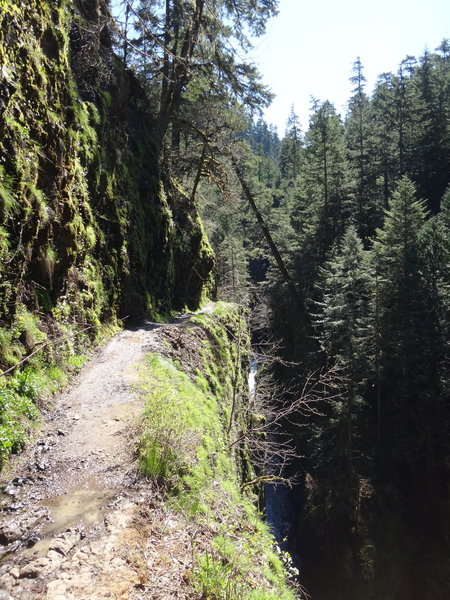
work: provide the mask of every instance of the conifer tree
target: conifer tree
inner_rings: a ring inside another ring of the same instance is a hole
[[[414,141],[411,153],[411,175],[416,183],[419,192],[428,202],[428,206],[434,214],[438,213],[440,200],[450,179],[449,169],[450,161],[450,61],[446,55],[446,39],[439,48],[439,54],[424,53],[419,62],[413,79],[414,105]]]
[[[423,379],[423,361],[426,350],[423,337],[423,312],[426,308],[424,301],[420,233],[426,216],[422,202],[416,200],[414,184],[405,176],[400,181],[391,197],[383,229],[378,231],[375,247],[378,259],[379,282],[377,303],[379,307],[379,334],[381,342],[381,394],[383,398],[383,416],[381,425],[383,449],[389,454],[399,441],[399,432],[407,431],[413,414],[417,407],[419,388],[417,383]],[[400,444],[406,445],[403,449],[397,448],[396,452],[400,462],[407,459],[412,441],[409,436],[400,436]]]
[[[300,272],[307,285],[313,285],[316,278],[318,266],[325,260],[327,253],[334,243],[343,233],[348,223],[352,210],[348,187],[348,172],[346,160],[343,125],[332,104],[327,101],[322,103],[315,101],[315,113],[311,117],[309,129],[305,137],[304,163],[303,172],[297,187],[293,213],[301,228],[301,251],[298,262]]]
[[[345,123],[345,135],[347,150],[347,158],[349,166],[349,180],[350,192],[355,200],[356,216],[359,231],[364,240],[373,235],[376,227],[382,224],[382,208],[377,201],[376,192],[376,170],[372,155],[373,139],[373,124],[370,118],[370,101],[364,89],[366,80],[363,73],[363,68],[359,57],[352,66],[354,74],[350,80],[354,86],[352,96],[349,101],[347,117]]]
[[[376,185],[376,200],[383,209],[387,208],[388,201],[398,177],[397,143],[395,129],[395,122],[396,118],[393,75],[389,73],[383,73],[377,80],[370,107],[370,118],[373,123],[373,142],[370,147],[370,153],[373,158],[377,174]]]
[[[310,476],[314,482],[307,507],[308,518],[315,529],[321,531],[322,541],[331,553],[321,566],[326,569],[327,562],[337,564],[341,585],[354,586],[361,574],[361,544],[366,543],[361,509],[362,503],[361,488],[367,477],[369,466],[364,458],[364,389],[371,372],[370,295],[371,280],[369,271],[368,254],[364,249],[354,226],[350,226],[345,233],[340,244],[334,250],[333,255],[320,270],[320,299],[315,317],[316,330],[328,367],[332,367],[332,395],[323,411],[325,416],[315,422],[308,452],[312,459]]]
[[[184,104],[206,96],[219,98],[225,106],[237,100],[244,101],[249,109],[265,105],[270,97],[265,87],[260,83],[257,68],[249,62],[240,60],[235,48],[237,46],[247,52],[251,46],[250,36],[259,36],[264,32],[267,19],[276,14],[277,0],[214,0],[210,2],[199,0],[188,2],[181,0],[126,0],[127,29],[139,35],[128,41],[128,56],[133,48],[135,68],[145,79],[154,98],[157,115],[157,140],[161,145],[169,128],[175,124],[174,144],[177,143],[177,120],[182,114]]]
[[[422,377],[422,400],[417,417],[418,437],[419,444],[426,449],[422,456],[427,458],[421,468],[428,474],[429,493],[438,498],[439,483],[445,470],[442,460],[449,453],[450,426],[446,400],[450,393],[450,223],[449,219],[450,203],[450,189],[442,198],[442,212],[437,216],[430,218],[422,229],[420,239],[421,246],[423,283],[426,307],[422,314],[422,340],[425,350],[421,367]]]
[[[280,171],[284,184],[288,186],[294,182],[301,171],[302,157],[302,147],[303,145],[300,121],[292,105],[286,126],[285,134],[281,145],[279,162],[280,166]]]
[[[445,557],[448,552],[447,542],[442,534],[443,509],[448,497],[441,484],[447,478],[445,462],[449,449],[449,427],[447,405],[449,395],[448,380],[448,266],[449,256],[443,219],[435,218],[425,223],[424,204],[416,199],[414,184],[405,176],[399,183],[391,198],[383,229],[378,232],[373,253],[377,258],[378,283],[376,298],[378,314],[376,334],[380,345],[379,397],[382,405],[377,460],[378,496],[384,509],[376,518],[382,533],[377,542],[384,547],[384,556],[378,567],[394,597],[412,597],[444,600],[447,593],[445,586]],[[403,541],[393,539],[385,527],[389,520],[402,531]],[[405,567],[399,580],[399,555],[416,566],[414,576]],[[393,561],[391,553],[398,553]]]

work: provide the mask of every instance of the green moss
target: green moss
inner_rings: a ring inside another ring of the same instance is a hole
[[[13,335],[17,338],[23,335],[26,339],[26,343],[29,347],[33,347],[37,344],[46,341],[46,335],[41,331],[38,317],[26,309],[25,305],[18,305],[13,331]]]
[[[15,5],[10,3],[10,0],[0,0],[0,12],[7,15],[17,15],[19,12],[19,7]]]
[[[87,244],[88,249],[91,250],[93,249],[95,245],[97,240],[95,230],[93,226],[92,225],[88,225],[85,230],[85,236]]]
[[[245,596],[245,600],[296,600],[297,596],[290,590],[285,590],[281,592],[276,592],[264,590],[252,590]]]
[[[146,397],[146,406],[144,416],[146,427],[140,446],[140,461],[143,472],[147,475],[174,486],[179,483],[179,478],[190,468],[208,469],[203,450],[214,451],[208,444],[204,447],[200,440],[206,443],[205,432],[208,427],[219,434],[219,424],[210,421],[214,414],[211,405],[213,400],[206,396],[190,381],[189,377],[170,362],[157,355],[150,355],[148,361],[149,373],[142,388]],[[192,462],[193,456],[197,458],[197,465]]]
[[[5,369],[10,367],[18,363],[25,351],[23,346],[19,343],[16,340],[13,332],[4,328],[0,328],[0,366]]]
[[[9,235],[5,228],[1,227],[0,228],[0,257],[3,255],[7,255],[9,250]],[[0,271],[2,268],[2,266],[0,262]]]
[[[219,302],[214,304],[214,310],[213,314],[205,313],[196,315],[191,319],[191,323],[200,326],[207,334],[208,338],[203,342],[202,359],[203,365],[201,377],[206,380],[211,391],[219,398],[223,398],[222,407],[225,417],[227,413],[227,405],[233,395],[238,398],[246,394],[246,373],[241,369],[248,355],[250,344],[248,329],[245,320],[245,314],[242,310],[229,303]]]
[[[13,180],[11,176],[6,174],[4,167],[0,165],[0,213],[0,218],[3,222],[12,214],[16,211],[17,204],[14,192]]]
[[[161,179],[161,163],[153,137],[154,122],[143,114],[141,106],[129,94],[130,76],[118,61],[103,48],[101,54],[96,51],[95,35],[104,27],[103,16],[94,12],[90,22],[78,2],[41,0],[25,3],[18,0],[0,0],[0,57],[4,102],[0,127],[0,316],[0,369],[13,366],[36,346],[50,341],[31,361],[34,368],[53,367],[80,353],[103,337],[109,323],[114,326],[120,316],[141,316],[147,312],[153,319],[166,320],[173,310],[188,306],[194,309],[209,292],[212,255],[194,206],[183,204],[183,191],[162,183],[171,179],[169,172]],[[52,343],[62,338],[57,347]]]
[[[101,105],[104,112],[105,113],[107,113],[108,109],[111,107],[112,103],[112,97],[110,93],[105,90],[101,90],[100,95],[101,101]]]
[[[295,600],[295,593],[287,587],[285,582],[286,576],[281,562],[276,556],[278,573],[275,577],[271,572],[269,577],[262,578],[260,574],[266,574],[269,563],[273,563],[273,553],[270,549],[270,536],[235,529],[227,534],[220,534],[213,539],[210,549],[197,555],[196,565],[193,571],[193,588],[205,598],[229,600]]]
[[[172,506],[184,512],[201,529],[209,528],[215,532],[206,548],[203,540],[201,550],[193,545],[195,561],[190,580],[194,592],[199,596],[213,600],[295,600],[295,595],[287,585],[287,577],[282,561],[273,550],[273,540],[250,496],[244,495],[241,490],[241,466],[229,442],[230,431],[229,422],[234,387],[242,395],[246,393],[242,364],[248,364],[248,335],[242,311],[234,305],[220,303],[214,313],[198,315],[190,319],[190,325],[203,330],[204,341],[200,350],[203,368],[188,375],[180,364],[151,353],[139,387],[147,400],[144,415],[144,431],[140,446],[140,462],[142,471],[165,487],[170,494]],[[238,426],[241,416],[236,413],[234,427]]]

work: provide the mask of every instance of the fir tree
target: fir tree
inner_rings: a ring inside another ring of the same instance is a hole
[[[299,119],[292,106],[287,123],[284,137],[281,146],[279,163],[280,167],[280,171],[284,184],[287,186],[293,183],[301,172],[302,156],[302,147],[303,145],[301,127]]]
[[[332,256],[320,270],[320,294],[315,321],[318,336],[332,378],[330,382],[332,393],[323,411],[325,416],[318,420],[313,428],[308,453],[312,458],[310,478],[315,482],[307,504],[308,520],[314,524],[313,528],[321,531],[322,541],[329,550],[328,562],[333,562],[339,575],[340,584],[351,588],[361,576],[361,564],[362,548],[367,542],[362,508],[363,500],[362,487],[366,485],[369,467],[364,457],[364,389],[371,370],[370,297],[371,280],[369,271],[368,254],[364,249],[355,229],[352,225],[347,230]]]
[[[370,101],[364,89],[366,80],[363,73],[363,68],[359,57],[355,62],[353,68],[354,74],[350,80],[354,85],[353,93],[348,105],[348,112],[345,124],[345,135],[347,150],[347,157],[349,168],[349,179],[350,193],[353,197],[356,209],[356,217],[360,234],[365,241],[374,234],[375,228],[381,224],[382,218],[382,211],[376,196],[376,167],[371,150],[373,146],[373,123],[370,117]]]

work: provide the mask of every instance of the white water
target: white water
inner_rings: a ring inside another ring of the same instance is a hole
[[[277,542],[284,547],[284,542],[289,534],[292,527],[292,502],[290,498],[291,491],[285,485],[280,485],[266,484],[264,490],[265,504],[266,520]],[[248,382],[250,397],[252,400],[255,398],[257,381],[258,361],[256,358],[252,357],[250,361],[250,368],[248,376]],[[268,433],[269,437],[272,434]]]
[[[250,397],[251,400],[253,400],[255,396],[256,390],[256,376],[258,368],[258,361],[254,358],[250,358],[250,369],[248,377],[248,382]]]

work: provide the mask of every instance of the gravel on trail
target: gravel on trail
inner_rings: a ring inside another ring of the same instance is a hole
[[[163,333],[183,324],[187,318],[180,318],[173,325],[163,327],[150,323],[120,332],[95,354],[56,402],[56,408],[48,415],[39,440],[18,459],[2,494],[0,518],[0,600],[29,600],[33,599],[60,600],[134,599],[163,596],[148,595],[152,564],[154,578],[158,575],[157,562],[166,556],[172,567],[164,565],[152,586],[163,585],[165,598],[184,598],[181,589],[187,564],[189,526],[181,523],[182,517],[170,513],[150,485],[139,476],[136,466],[135,452],[143,401],[137,389],[139,370],[143,368],[146,352],[162,350],[159,340]],[[171,548],[165,550],[159,546],[165,543],[161,531],[178,531]],[[174,591],[161,577],[170,571]]]

